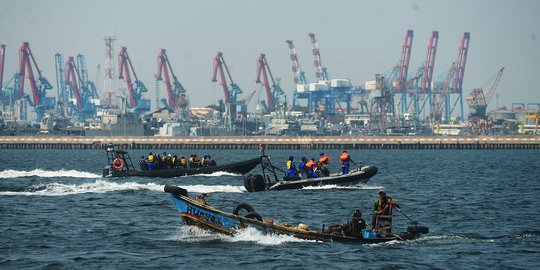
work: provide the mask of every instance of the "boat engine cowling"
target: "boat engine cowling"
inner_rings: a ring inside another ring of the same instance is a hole
[[[429,228],[425,226],[408,226],[407,228],[407,232],[408,234],[417,236],[421,234],[426,234],[429,232]]]
[[[264,191],[266,187],[266,184],[263,176],[259,174],[258,174],[253,175],[249,174],[244,177],[244,187],[245,187],[247,191],[252,192]]]

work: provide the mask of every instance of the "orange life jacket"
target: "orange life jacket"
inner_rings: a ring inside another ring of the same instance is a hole
[[[342,153],[340,157],[341,160],[344,161],[348,158],[349,158],[349,154],[345,152],[346,153]]]

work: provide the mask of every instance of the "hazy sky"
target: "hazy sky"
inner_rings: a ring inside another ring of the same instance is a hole
[[[98,63],[103,66],[105,57],[104,36],[116,35],[115,55],[122,45],[127,47],[138,76],[152,92],[148,97],[154,99],[156,57],[161,47],[166,49],[175,73],[188,92],[192,106],[205,106],[223,98],[221,85],[211,82],[213,58],[217,51],[222,51],[236,83],[240,85],[245,95],[261,88],[255,84],[257,56],[264,52],[275,77],[282,78],[282,86],[288,94],[290,103],[293,84],[288,48],[285,40],[290,39],[295,42],[301,66],[310,80],[315,77],[308,32],[316,33],[322,60],[332,78],[350,78],[355,85],[374,78],[374,74],[386,72],[399,61],[404,36],[408,29],[415,30],[409,72],[416,70],[425,61],[427,44],[432,30],[439,30],[439,42],[434,75],[444,73],[457,58],[459,43],[464,31],[471,33],[470,46],[463,87],[466,94],[476,87],[488,87],[489,82],[502,66],[506,68],[498,90],[499,104],[510,106],[512,102],[540,103],[540,1],[493,1],[454,0],[448,1],[336,1],[318,0],[294,1],[290,0],[256,1],[252,0],[234,1],[203,0],[199,1],[127,1],[100,0],[86,1],[48,0],[0,0],[0,43],[7,45],[4,82],[17,70],[18,48],[23,41],[28,41],[44,75],[55,85],[54,53],[59,52],[66,57],[80,53],[86,56],[90,79],[95,78]],[[252,102],[266,97],[260,90]],[[496,101],[494,96],[490,108],[494,108]],[[103,82],[98,82],[98,89],[102,90]]]

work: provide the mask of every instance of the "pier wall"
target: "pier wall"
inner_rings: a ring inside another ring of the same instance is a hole
[[[44,137],[40,136],[32,137],[24,137],[11,136],[7,137],[0,137],[0,149],[103,149],[109,143],[119,144],[126,149],[257,149],[261,143],[268,149],[540,149],[540,137],[457,137],[453,138],[445,137],[188,137],[184,138],[162,137]]]

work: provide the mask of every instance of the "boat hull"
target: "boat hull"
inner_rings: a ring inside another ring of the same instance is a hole
[[[161,169],[152,171],[132,170],[116,170],[109,166],[105,167],[103,173],[103,177],[128,177],[132,176],[151,177],[158,177],[167,178],[200,174],[211,174],[217,172],[225,172],[237,174],[245,174],[254,169],[257,165],[261,163],[261,157],[251,159],[239,162],[221,165],[194,168]]]
[[[360,236],[354,236],[340,235],[307,229],[302,229],[285,224],[274,224],[255,219],[243,217],[232,213],[223,212],[212,207],[202,200],[188,197],[187,190],[178,187],[166,185],[164,191],[171,194],[172,199],[179,212],[180,217],[186,225],[193,225],[219,233],[230,235],[235,235],[240,228],[253,227],[264,232],[268,232],[280,234],[290,235],[301,239],[323,241],[356,242],[354,243],[378,243],[392,241],[412,240],[420,235],[417,233],[412,233],[408,232],[397,235],[392,235],[387,237],[367,238]],[[251,215],[252,217],[254,212],[250,212],[246,216]],[[427,233],[427,229],[423,231]]]
[[[353,185],[361,183],[367,183],[370,178],[377,174],[378,170],[376,166],[364,166],[361,170],[349,173],[345,175],[341,174],[333,174],[327,177],[311,178],[298,180],[288,181],[280,181],[276,183],[270,184],[267,185],[267,190],[279,190],[294,189],[298,189],[309,186],[339,185]]]

